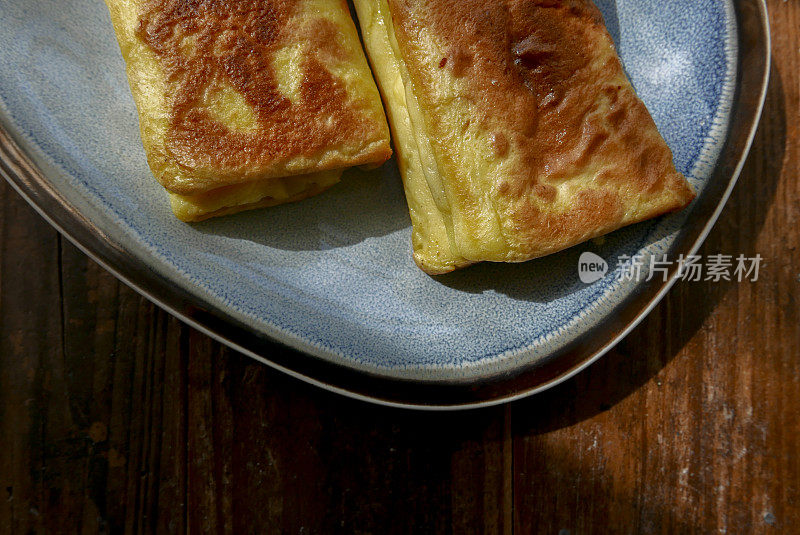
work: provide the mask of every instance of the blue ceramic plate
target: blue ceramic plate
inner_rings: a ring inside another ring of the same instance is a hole
[[[138,132],[137,117],[107,11],[101,0],[4,0],[0,5],[0,156],[2,173],[56,227],[123,280],[183,319],[242,351],[304,379],[347,394],[393,404],[428,407],[460,407],[490,404],[539,391],[577,372],[605,352],[643,318],[672,284],[658,277],[648,282],[620,281],[618,257],[667,253],[672,258],[695,251],[718,215],[737,176],[758,121],[769,69],[769,37],[764,0],[602,0],[598,2],[632,81],[674,153],[676,164],[700,193],[692,206],[681,213],[634,226],[553,256],[518,265],[481,265],[439,278],[426,277],[413,263],[410,252],[410,223],[395,162],[373,172],[351,171],[332,191],[301,203],[227,217],[193,226],[180,223],[170,214],[166,194],[149,173]],[[589,250],[611,265],[605,277],[588,285],[578,280],[578,257]]]

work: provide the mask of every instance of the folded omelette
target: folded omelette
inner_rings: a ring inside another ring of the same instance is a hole
[[[345,167],[378,165],[390,157],[389,130],[378,93],[359,40],[346,0],[106,0],[124,59],[133,96],[138,107],[142,140],[152,172],[170,193],[173,211],[181,220],[194,221],[242,210],[298,200],[321,192],[336,183]]]
[[[425,272],[438,275],[479,261],[518,262],[553,253],[618,228],[687,206],[694,196],[692,188],[674,166],[671,153],[642,102],[637,97],[624,72],[599,10],[588,0],[354,0],[365,44],[389,115],[412,221],[414,259]]]

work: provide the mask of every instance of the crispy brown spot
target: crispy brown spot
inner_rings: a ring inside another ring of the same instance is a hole
[[[533,190],[534,194],[540,198],[548,202],[553,202],[556,198],[557,194],[557,190],[553,185],[545,184],[538,183],[533,185]]]
[[[502,196],[504,196],[508,194],[511,188],[510,184],[505,180],[502,179],[501,178],[497,184],[497,193]]]
[[[450,54],[452,61],[449,62],[452,74],[457,78],[463,77],[472,64],[472,59],[468,52],[461,48],[454,48]]]
[[[496,132],[491,135],[491,141],[492,147],[496,156],[500,157],[504,157],[508,154],[509,148],[509,143],[507,138],[502,132]]]

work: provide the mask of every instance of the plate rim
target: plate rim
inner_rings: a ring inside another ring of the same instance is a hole
[[[371,371],[362,371],[329,362],[288,345],[287,341],[252,332],[209,303],[198,303],[198,297],[174,287],[164,278],[140,262],[86,218],[56,190],[5,128],[0,123],[0,175],[51,225],[79,249],[128,286],[174,316],[216,340],[258,361],[303,381],[347,397],[388,406],[426,410],[456,410],[486,407],[516,400],[544,391],[576,375],[601,358],[643,321],[680,278],[675,268],[665,282],[653,280],[617,307],[626,318],[620,319],[614,313],[615,327],[610,326],[611,318],[605,319],[574,343],[536,366],[485,379],[477,384],[467,381],[422,381],[383,376]],[[702,205],[695,208],[674,242],[673,248],[688,254],[695,254],[717,221],[737,181],[751,148],[765,102],[771,67],[771,34],[766,0],[733,0],[739,43],[747,40],[749,47],[739,46],[735,91],[727,137],[709,182],[718,186],[718,191],[703,193]],[[598,331],[603,331],[602,342],[588,348],[586,339],[600,338]],[[733,140],[732,133],[740,134]]]

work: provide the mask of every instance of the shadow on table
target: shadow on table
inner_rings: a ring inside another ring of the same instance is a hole
[[[634,481],[616,479],[600,468],[601,458],[536,435],[517,440],[510,420],[517,417],[519,404],[453,413],[435,413],[386,408],[346,398],[294,380],[225,348],[212,378],[224,370],[220,388],[224,394],[214,394],[213,399],[230,400],[229,417],[218,422],[222,438],[203,448],[190,448],[203,423],[198,417],[189,421],[189,472],[207,474],[208,481],[195,481],[202,488],[216,488],[220,498],[234,503],[231,520],[234,533],[248,528],[260,532],[279,524],[287,532],[330,533],[401,533],[512,532],[512,526],[522,532],[581,533],[595,532],[616,517],[649,532],[660,526],[671,533],[691,532],[692,526],[665,502],[642,500]],[[224,478],[204,468],[217,450],[229,454],[218,459]]]

